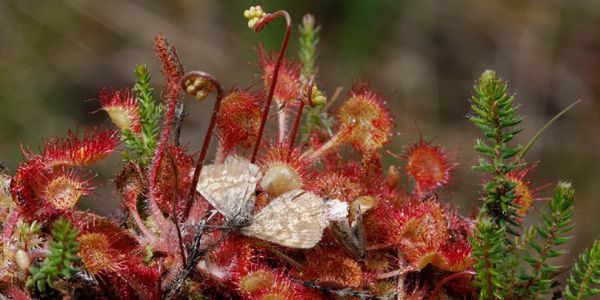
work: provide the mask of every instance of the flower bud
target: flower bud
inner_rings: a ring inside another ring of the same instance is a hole
[[[324,105],[327,101],[327,99],[319,89],[316,85],[312,85],[312,88],[310,92],[310,103],[306,103],[308,100],[308,87],[305,89],[304,94],[305,104],[306,104],[313,107],[318,106]]]
[[[248,27],[251,29],[255,29],[255,27],[266,14],[263,10],[261,6],[252,6],[247,10],[245,10],[243,14],[245,18],[249,19],[248,23]]]
[[[311,14],[305,14],[303,17],[302,22],[302,26],[307,30],[312,30],[314,29],[315,19],[313,15]]]
[[[194,77],[196,78],[191,78],[185,81],[184,87],[184,91],[189,95],[193,96],[200,101],[207,97],[209,94],[215,90],[213,83],[200,77]]]

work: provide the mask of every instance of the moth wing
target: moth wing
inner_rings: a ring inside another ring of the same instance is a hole
[[[324,230],[327,226],[329,222],[326,214],[326,206],[321,198],[312,193],[301,190],[294,190],[283,194],[275,199],[254,216],[251,225],[241,229],[241,233],[248,236],[253,237],[284,246],[294,248],[312,248],[320,241]]]
[[[261,177],[260,168],[246,160],[240,159],[230,159],[222,165],[207,165],[203,167],[197,186],[197,191],[218,211],[227,219],[230,220],[243,211],[249,214],[254,206],[255,196],[254,194],[257,183]]]

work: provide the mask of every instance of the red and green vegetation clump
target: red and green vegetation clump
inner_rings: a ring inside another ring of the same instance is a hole
[[[394,127],[394,114],[386,108],[386,99],[365,83],[355,83],[346,96],[336,95],[328,99],[318,80],[315,63],[319,29],[308,14],[300,27],[300,58],[297,63],[284,57],[293,24],[285,10],[267,14],[258,6],[245,11],[249,27],[258,33],[275,18],[286,18],[287,30],[281,50],[272,54],[259,46],[258,57],[264,87],[225,91],[218,79],[203,71],[185,72],[175,49],[161,34],[156,38],[155,47],[165,85],[157,102],[145,65],[135,68],[136,82],[132,87],[100,90],[99,101],[113,124],[66,134],[66,138],[48,138],[39,153],[23,146],[23,160],[12,175],[7,170],[0,174],[0,293],[11,299],[55,298],[96,299],[432,299],[579,299],[600,293],[600,242],[596,242],[575,264],[565,285],[554,278],[565,269],[552,264],[553,259],[565,253],[560,247],[568,240],[575,192],[569,183],[559,182],[538,226],[524,229],[523,221],[538,195],[527,176],[535,168],[522,158],[530,147],[512,147],[509,142],[521,131],[513,96],[493,71],[485,71],[473,89],[471,121],[483,131],[484,140],[477,140],[475,148],[482,155],[474,170],[483,174],[480,209],[465,217],[439,191],[448,187],[457,164],[454,153],[420,137],[396,154],[385,148],[402,129]],[[260,168],[262,175],[256,189],[256,212],[280,195],[297,188],[313,193],[327,202],[334,199],[347,203],[347,217],[330,223],[317,245],[309,249],[289,248],[238,234],[224,226],[224,218],[195,190],[204,163],[222,164],[232,156],[245,157]],[[90,195],[96,186],[90,164],[119,151],[124,160],[114,182],[120,212],[107,217],[76,209],[79,199]],[[202,105],[211,94],[217,96],[209,125],[198,157],[178,140],[186,105]],[[383,167],[383,155],[390,155],[393,165]],[[216,153],[208,153],[215,134]],[[201,104],[193,104],[187,95],[205,101]]]

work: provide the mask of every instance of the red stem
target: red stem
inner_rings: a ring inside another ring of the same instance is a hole
[[[201,173],[212,137],[212,133],[216,124],[216,120],[223,96],[223,91],[219,82],[211,74],[201,71],[191,71],[184,75],[181,80],[181,85],[184,91],[186,81],[190,79],[200,77],[210,82],[215,88],[217,93],[217,97],[213,108],[210,122],[202,146],[200,155],[197,161],[190,190],[188,194],[188,198],[185,204],[185,207],[183,215],[183,220],[187,219],[191,206],[194,201],[195,192],[199,177]]]
[[[436,284],[435,288],[432,293],[430,299],[435,300],[444,285],[448,282],[462,276],[470,275],[474,275],[477,274],[473,271],[463,271],[461,272],[455,273],[444,278]]]
[[[279,70],[288,44],[291,32],[291,18],[287,11],[282,10],[264,16],[255,28],[255,32],[258,33],[268,24],[277,17],[284,17],[286,20],[286,31],[285,35],[274,70],[269,92],[265,105],[258,134],[256,143],[252,154],[251,161],[253,163],[255,162],[257,153],[260,146],[263,134],[271,105],[278,77]]]
[[[303,111],[305,104],[305,102],[301,100],[299,105],[294,124],[294,126],[289,138],[289,143],[287,156],[287,160],[288,162],[290,158],[293,151],[296,138]],[[307,101],[311,106],[312,104],[312,91],[313,87],[312,80],[310,81],[307,87],[308,89]]]

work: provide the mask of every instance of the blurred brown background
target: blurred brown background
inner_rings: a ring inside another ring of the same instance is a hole
[[[269,11],[286,8],[297,23],[306,12],[313,13],[322,28],[319,64],[321,82],[330,95],[339,85],[347,91],[353,79],[366,78],[389,99],[389,106],[396,116],[398,128],[403,134],[387,148],[397,152],[407,143],[418,138],[418,128],[428,138],[458,152],[459,165],[452,185],[443,197],[459,205],[464,213],[476,203],[480,180],[469,170],[477,158],[471,146],[479,133],[465,117],[469,110],[468,98],[474,81],[485,68],[492,68],[502,75],[517,94],[526,128],[517,141],[523,144],[551,117],[576,99],[584,100],[547,131],[526,157],[531,161],[542,161],[534,176],[536,186],[564,179],[573,181],[577,189],[575,239],[568,247],[575,254],[599,237],[600,191],[600,1],[519,0],[509,1],[447,0],[402,1],[398,0],[367,1],[232,1],[177,0],[173,1],[113,0],[96,1],[76,0],[48,1],[22,0],[2,0],[0,4],[0,158],[13,173],[20,159],[19,143],[38,149],[43,137],[63,135],[67,129],[106,122],[105,113],[89,114],[100,107],[98,102],[83,100],[96,98],[102,86],[122,87],[131,85],[134,79],[132,72],[136,64],[148,63],[158,88],[161,83],[152,45],[155,36],[162,31],[176,47],[187,69],[201,69],[211,72],[229,88],[234,85],[244,87],[257,82],[257,68],[253,48],[261,41],[271,50],[279,46],[284,25],[280,20],[258,35],[248,30],[242,11],[252,4],[261,4]],[[103,213],[109,212],[116,202],[111,193],[113,186],[109,181],[116,171],[120,158],[115,154],[111,159],[96,166],[100,188],[97,195],[83,200],[82,207],[91,207]],[[185,121],[183,141],[190,143],[191,150],[197,150],[207,122],[210,102],[198,103],[188,100],[190,115]],[[297,57],[297,32],[294,33],[287,57]],[[540,197],[549,196],[551,187],[539,192]],[[386,163],[398,163],[386,155]]]

